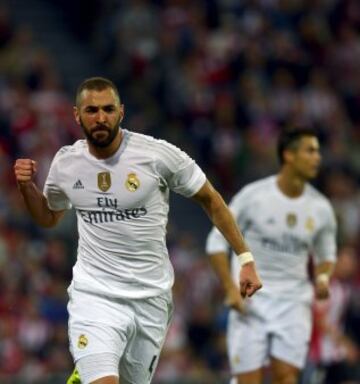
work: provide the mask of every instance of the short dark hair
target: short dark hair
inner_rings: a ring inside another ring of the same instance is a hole
[[[118,90],[115,84],[110,80],[106,78],[102,77],[93,77],[86,79],[81,83],[77,89],[76,96],[76,106],[79,106],[80,102],[80,98],[83,91],[86,90],[91,90],[102,91],[109,88],[113,89],[113,90],[118,98],[119,99],[119,103],[122,103],[121,102]]]
[[[300,139],[306,136],[314,137],[319,138],[319,134],[314,128],[308,127],[303,127],[301,128],[283,129],[279,135],[277,147],[277,153],[280,164],[283,165],[284,163],[284,151],[290,149],[295,149],[299,143]]]

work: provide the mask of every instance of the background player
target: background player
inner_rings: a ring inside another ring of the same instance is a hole
[[[307,182],[318,174],[321,159],[319,144],[315,131],[308,129],[282,131],[278,143],[278,154],[281,165],[279,173],[245,186],[232,200],[230,207],[247,241],[254,253],[264,287],[258,295],[244,302],[239,294],[235,277],[239,272],[240,267],[236,259],[232,258],[232,280],[228,267],[227,242],[216,228],[212,229],[207,242],[207,251],[211,256],[212,264],[222,277],[223,285],[227,293],[227,303],[234,309],[230,313],[228,327],[228,351],[234,384],[261,384],[263,375],[262,370],[270,358],[273,382],[280,384],[292,384],[297,382],[300,370],[304,366],[307,353],[311,329],[311,313],[312,289],[307,270],[309,253],[315,256],[315,289],[317,298],[326,298],[329,293],[329,278],[332,271],[336,253],[336,225],[333,211],[327,199]]]
[[[76,122],[83,128],[86,139],[77,141],[74,145],[61,148],[54,158],[44,188],[44,195],[33,182],[37,162],[31,159],[17,159],[14,168],[19,188],[30,214],[40,226],[52,228],[61,220],[66,209],[76,208],[79,235],[78,258],[73,270],[73,279],[69,289],[69,327],[70,349],[79,372],[82,383],[110,384],[125,383],[145,384],[151,382],[172,313],[171,287],[173,283],[173,270],[169,260],[165,242],[169,194],[170,190],[192,198],[202,206],[212,221],[223,233],[238,255],[243,267],[240,280],[241,294],[250,296],[261,286],[252,257],[228,208],[197,165],[188,155],[169,143],[147,136],[130,132],[119,127],[124,115],[124,108],[115,85],[109,80],[102,78],[92,78],[84,81],[78,88],[74,110]]]

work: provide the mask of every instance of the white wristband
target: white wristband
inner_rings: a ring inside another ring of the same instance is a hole
[[[321,283],[323,283],[328,284],[329,282],[329,275],[326,273],[320,273],[320,274],[316,276],[316,282]]]
[[[252,256],[251,252],[247,251],[248,252],[244,252],[238,255],[236,255],[239,261],[240,261],[240,265],[243,266],[243,265],[248,263],[254,261],[253,254]]]

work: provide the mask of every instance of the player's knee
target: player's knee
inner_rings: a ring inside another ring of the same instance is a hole
[[[97,354],[85,356],[79,359],[76,363],[77,368],[79,372],[80,378],[82,384],[119,384],[119,368],[118,370],[119,362],[119,358],[117,355],[110,353],[99,353]]]
[[[252,380],[241,378],[237,378],[237,381],[234,381],[234,384],[260,384],[263,382],[256,379],[252,379]],[[230,383],[232,384],[232,382]]]
[[[107,377],[103,377],[92,382],[90,383],[93,384],[120,384],[118,377],[114,376],[105,376]]]
[[[260,370],[258,371],[254,371],[250,373],[248,373],[237,375],[237,377],[232,379],[233,380],[229,383],[232,384],[262,384],[262,375]]]
[[[287,371],[285,372],[277,373],[274,377],[273,383],[276,384],[297,384],[298,382],[298,374],[294,372],[291,372]]]

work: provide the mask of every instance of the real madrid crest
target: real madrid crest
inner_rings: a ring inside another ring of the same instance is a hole
[[[134,173],[129,173],[127,179],[125,183],[126,188],[131,192],[135,192],[139,187],[140,186],[140,182],[136,174]]]
[[[101,172],[97,174],[98,187],[101,191],[106,192],[111,186],[111,177],[110,172]]]
[[[88,345],[88,341],[87,337],[83,334],[81,334],[78,339],[78,341],[77,345],[79,349],[83,349]]]
[[[305,224],[305,228],[310,232],[313,232],[315,227],[314,219],[312,217],[308,217],[306,220]]]
[[[286,222],[288,227],[292,228],[293,227],[297,224],[297,217],[295,213],[288,213],[286,217]]]

